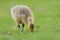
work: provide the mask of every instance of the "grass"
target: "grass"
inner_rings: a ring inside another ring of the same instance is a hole
[[[60,40],[60,0],[0,0],[0,40]],[[35,28],[33,33],[29,32],[27,27],[26,26],[28,25],[25,26],[24,31],[23,33],[20,32],[16,29],[15,24],[12,18],[11,17],[10,12],[10,8],[15,5],[18,5],[16,4],[21,4],[26,5],[30,7],[34,15],[34,18]],[[5,34],[8,32],[12,32],[12,34],[8,35],[9,34]],[[39,28],[35,27],[38,26],[39,26]]]

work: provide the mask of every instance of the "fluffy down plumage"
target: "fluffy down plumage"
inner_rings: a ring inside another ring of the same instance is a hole
[[[11,11],[11,15],[13,19],[16,23],[17,27],[21,28],[20,27],[20,26],[17,25],[22,24],[22,31],[24,26],[23,25],[23,24],[27,24],[29,28],[30,31],[33,31],[34,27],[34,21],[33,14],[30,8],[24,5],[15,5],[17,6],[13,6],[10,11]]]

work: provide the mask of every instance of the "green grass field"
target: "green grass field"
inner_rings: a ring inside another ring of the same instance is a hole
[[[0,0],[0,40],[60,40],[60,0]],[[18,4],[25,5],[26,5],[30,7],[34,15],[34,21],[35,25],[34,32],[32,33],[28,31],[27,25],[25,26],[24,31],[23,33],[19,32],[16,28],[16,27],[15,23],[11,17],[10,12],[11,7],[15,5],[20,5]],[[11,32],[13,33],[9,35],[9,34],[6,33]],[[37,26],[39,27],[36,27]]]

